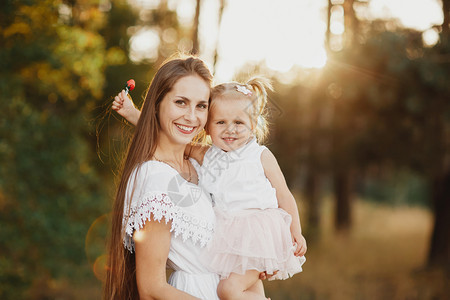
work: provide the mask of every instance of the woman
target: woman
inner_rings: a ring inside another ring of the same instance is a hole
[[[190,161],[184,157],[185,147],[196,137],[200,136],[207,120],[210,85],[212,77],[208,69],[201,60],[191,57],[184,59],[173,59],[163,64],[157,72],[151,83],[127,154],[114,204],[107,276],[104,293],[104,299],[217,299],[216,289],[219,279],[216,274],[208,273],[199,261],[203,247],[212,238],[214,223],[214,215],[209,197],[197,186],[198,180],[197,174]],[[166,283],[166,262],[175,271]]]

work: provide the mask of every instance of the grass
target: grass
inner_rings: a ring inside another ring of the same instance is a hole
[[[378,205],[372,202],[358,201],[354,203],[353,228],[347,235],[335,235],[333,228],[333,207],[331,201],[324,201],[322,209],[321,235],[308,242],[307,260],[304,266],[304,271],[285,281],[264,282],[266,293],[273,300],[302,299],[324,299],[328,300],[377,299],[409,300],[422,299],[450,299],[450,283],[448,275],[442,271],[424,269],[428,250],[433,218],[427,209],[416,207],[392,207],[384,205]],[[67,282],[58,288],[50,299],[101,299],[101,283],[92,275],[79,282]],[[303,226],[307,223],[304,208],[302,214]]]
[[[429,211],[422,208],[410,207],[393,207],[378,205],[371,202],[359,201],[355,203],[352,230],[346,235],[336,234],[333,229],[333,209],[331,201],[326,201],[323,208],[321,230],[321,236],[308,245],[307,259],[303,272],[285,281],[265,282],[266,294],[274,300],[289,299],[328,299],[332,300],[355,299],[450,299],[449,278],[442,270],[432,270],[424,269],[432,227],[432,216]]]

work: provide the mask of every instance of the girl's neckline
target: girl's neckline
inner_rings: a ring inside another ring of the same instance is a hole
[[[198,187],[199,185],[199,179],[197,171],[190,160],[189,159],[191,158],[188,158],[189,162],[194,170],[194,171],[197,176],[197,183],[192,182],[185,179],[179,172],[179,171],[169,164],[163,161],[157,160],[150,160],[147,162],[154,162],[162,164],[168,167],[178,174],[186,183],[191,184]]]

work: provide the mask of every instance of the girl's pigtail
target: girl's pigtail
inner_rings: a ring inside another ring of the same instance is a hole
[[[267,90],[272,90],[272,86],[270,82],[267,78],[261,77],[254,77],[248,80],[246,84],[251,87],[252,90],[255,91],[256,95],[254,106],[255,110],[255,119],[257,120],[256,124],[255,133],[257,139],[259,143],[263,143],[268,133],[267,108],[266,110],[268,99]]]

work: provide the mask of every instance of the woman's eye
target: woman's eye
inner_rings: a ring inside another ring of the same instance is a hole
[[[224,124],[224,121],[219,121],[215,124]]]
[[[198,107],[202,109],[207,109],[208,107],[208,105],[204,104],[199,104]]]
[[[240,121],[236,121],[235,124],[239,125],[244,123]]]
[[[185,103],[185,101],[183,100],[176,100],[175,103],[180,105],[184,105]]]

